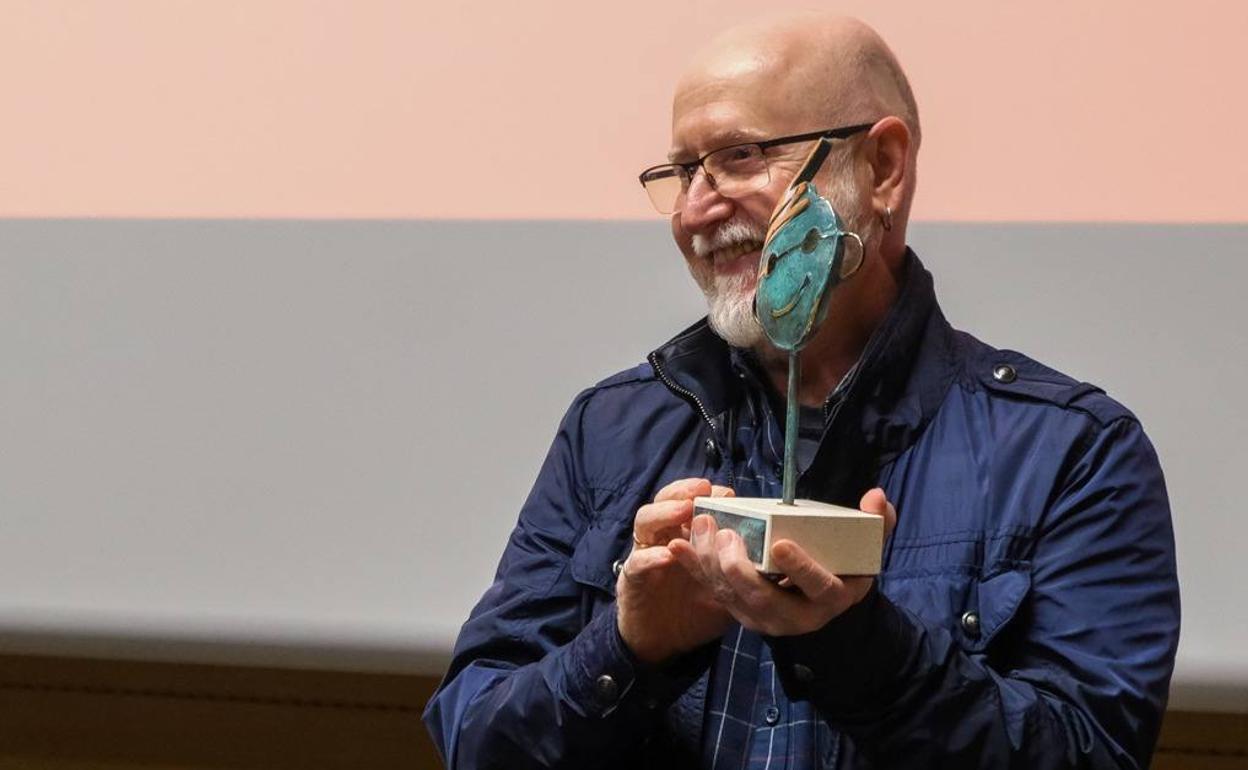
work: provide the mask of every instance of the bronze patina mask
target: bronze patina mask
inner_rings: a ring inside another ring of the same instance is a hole
[[[773,214],[761,254],[755,300],[755,313],[767,336],[779,348],[794,353],[802,347],[825,317],[836,286],[857,271],[863,261],[863,245],[860,236],[844,229],[842,221],[828,200],[820,195],[812,180],[831,149],[831,140],[826,136],[819,141]],[[846,249],[846,238],[856,242]]]

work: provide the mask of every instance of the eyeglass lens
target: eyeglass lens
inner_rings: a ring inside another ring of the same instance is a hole
[[[725,148],[707,155],[704,159],[702,165],[716,190],[726,197],[739,196],[764,187],[769,181],[768,169],[762,150],[756,145],[741,145]],[[643,176],[643,183],[652,203],[660,213],[671,214],[679,207],[681,196],[687,192],[691,179],[684,168],[678,165],[668,165],[652,169]]]

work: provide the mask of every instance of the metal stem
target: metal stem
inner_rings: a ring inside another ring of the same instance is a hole
[[[799,353],[795,350],[789,353],[789,371],[788,376],[784,444],[782,504],[794,505],[796,481],[796,452],[799,414],[798,385],[800,377]]]

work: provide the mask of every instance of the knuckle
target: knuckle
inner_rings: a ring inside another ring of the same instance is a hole
[[[643,575],[648,569],[647,558],[642,550],[633,550],[623,564],[621,572],[626,578],[635,579]]]
[[[718,564],[712,559],[704,555],[700,555],[698,561],[698,565],[703,575],[712,580],[718,581],[718,576],[720,572]]]
[[[662,487],[656,494],[654,500],[656,502],[660,502],[671,497],[683,482],[685,480],[676,480]]]
[[[659,569],[656,565],[643,563],[635,565],[631,568],[626,565],[621,573],[627,583],[631,584],[638,587],[652,583]]]
[[[724,567],[724,571],[734,579],[744,584],[748,582],[755,570],[752,564],[748,564],[736,558],[730,558]]]
[[[833,584],[829,579],[827,575],[814,573],[802,577],[800,589],[809,597],[816,600],[822,600],[828,598],[833,592]]]
[[[820,573],[812,563],[801,563],[793,564],[787,574],[796,581],[807,583],[822,582]]]
[[[696,490],[705,480],[691,477],[676,480],[663,487],[656,495],[656,501],[664,499],[693,497]]]

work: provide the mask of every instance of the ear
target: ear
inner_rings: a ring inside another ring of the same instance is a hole
[[[872,199],[875,210],[882,214],[886,208],[896,212],[901,208],[905,187],[913,171],[910,162],[910,148],[912,139],[909,129],[901,119],[895,116],[889,116],[879,121],[870,131],[868,160],[872,169]]]

